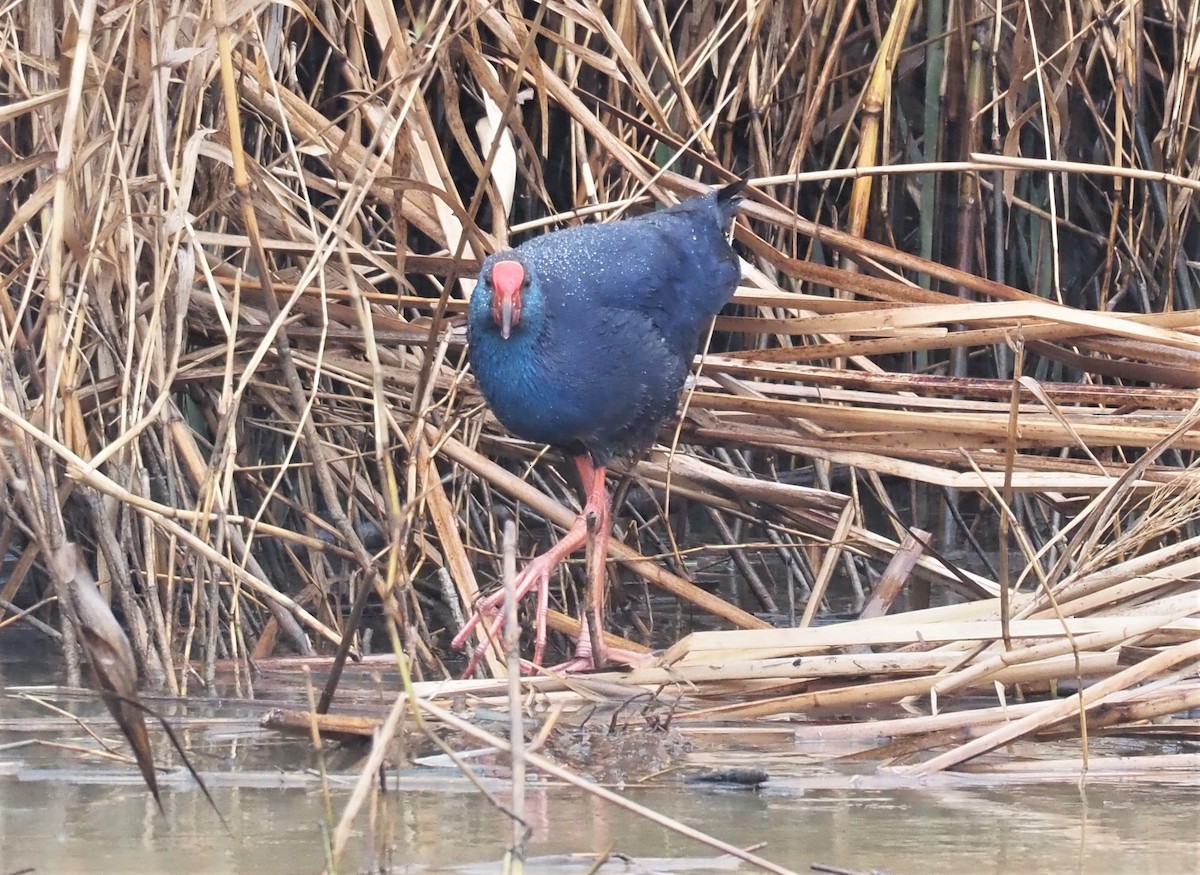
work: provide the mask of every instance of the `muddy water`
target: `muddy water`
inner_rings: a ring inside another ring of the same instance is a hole
[[[696,765],[763,762],[773,779],[758,792],[723,791],[662,778],[654,786],[625,788],[628,797],[737,845],[764,845],[760,854],[800,872],[817,862],[860,872],[917,873],[1200,873],[1200,775],[1155,784],[1090,782],[1082,792],[1073,782],[980,787],[964,778],[918,786],[865,779],[860,787],[812,767],[777,739],[765,748],[734,750],[703,745],[690,756]],[[31,699],[36,695],[89,718],[100,712],[94,701],[53,688],[33,689],[28,684],[59,680],[36,664],[0,665],[0,787],[0,874],[29,869],[42,873],[313,873],[322,871],[324,803],[306,748],[256,728],[261,707],[239,703],[168,708],[231,829],[226,833],[201,796],[180,773],[165,774],[164,817],[147,797],[133,767],[48,743],[96,749],[86,733]],[[510,838],[510,824],[452,769],[418,768],[405,771],[378,811],[374,837],[362,826],[341,871],[446,871],[493,872]],[[698,845],[573,790],[535,784],[528,790],[531,872],[586,872],[590,862],[565,855],[614,852],[652,860],[654,872],[730,871],[734,866]],[[354,774],[349,763],[334,763],[332,805],[336,817],[346,800]],[[503,781],[489,781],[494,793],[506,793]],[[615,865],[602,871],[643,871]]]
[[[1200,873],[1198,798],[1196,788],[1096,785],[1081,796],[1072,786],[1038,786],[983,791],[921,790],[791,792],[784,787],[752,793],[668,788],[628,792],[631,798],[732,842],[765,843],[764,856],[803,872],[814,861],[861,871],[881,870],[893,873]],[[0,869],[9,873],[27,866],[44,873],[303,873],[320,871],[322,802],[315,788],[216,788],[215,797],[233,832],[227,836],[194,790],[168,790],[162,818],[137,787],[92,782],[116,777],[29,769],[0,780]],[[394,871],[453,871],[455,866],[483,864],[479,871],[494,871],[509,838],[509,824],[459,779],[446,777],[432,790],[428,778],[415,778],[389,801],[392,809],[380,820]],[[563,789],[532,789],[528,798],[532,829],[531,857],[614,850],[631,855],[657,858],[662,871],[719,871],[726,866],[702,866],[707,850],[576,792]],[[540,871],[586,871],[560,858],[544,860]],[[355,839],[355,860],[342,871],[362,871],[367,837]],[[336,793],[335,811],[346,796]]]

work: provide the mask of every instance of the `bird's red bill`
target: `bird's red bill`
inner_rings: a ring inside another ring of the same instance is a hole
[[[502,338],[506,339],[510,336],[512,327],[519,323],[521,304],[520,292],[525,279],[524,267],[518,262],[511,259],[495,262],[492,269],[492,283],[494,292],[493,305],[493,317],[500,330]]]

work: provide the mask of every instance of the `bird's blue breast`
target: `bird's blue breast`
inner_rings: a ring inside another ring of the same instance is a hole
[[[531,332],[519,327],[507,341],[493,330],[472,330],[468,357],[478,385],[496,416],[509,431],[527,440],[561,446],[575,445],[588,425],[587,413],[579,398],[563,394],[557,375],[546,373],[539,357],[531,353],[537,344]]]

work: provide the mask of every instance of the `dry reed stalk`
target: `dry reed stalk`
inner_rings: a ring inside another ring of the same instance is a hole
[[[1179,665],[1193,662],[1200,657],[1200,641],[1191,641],[1164,650],[1081,691],[1079,696],[1057,702],[1049,702],[1026,717],[1005,725],[983,736],[920,764],[906,769],[906,773],[917,775],[928,775],[956,765],[1058,720],[1062,720],[1080,711],[1103,703],[1106,698]]]
[[[815,628],[805,628],[693,633],[656,660],[661,665],[693,664],[714,658],[718,654],[736,653],[760,659],[801,655],[830,648],[878,645],[933,644],[1001,640],[1003,630],[999,619],[912,623],[903,614],[892,617],[852,621]],[[1200,618],[1162,616],[1132,620],[1122,617],[1076,617],[1064,619],[1014,620],[1009,623],[1009,634],[1015,639],[1036,639],[1059,638],[1065,630],[1074,635],[1105,633],[1113,636],[1107,641],[1098,640],[1097,646],[1107,646],[1123,640],[1141,637],[1151,630],[1176,633],[1189,637],[1200,635]]]
[[[1013,762],[982,765],[968,764],[960,770],[973,775],[989,775],[1020,776],[1030,778],[1063,775],[1070,776],[1085,773],[1096,780],[1107,777],[1134,777],[1145,778],[1166,773],[1177,772],[1185,775],[1200,766],[1200,754],[1161,754],[1135,757],[1092,757],[1085,763],[1081,758],[1067,759],[1040,759],[1035,762]]]

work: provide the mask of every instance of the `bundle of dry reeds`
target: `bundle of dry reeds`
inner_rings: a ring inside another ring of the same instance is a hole
[[[1074,705],[1006,726],[1042,732],[1073,712],[1120,702],[1140,718],[1195,705],[1185,678],[1197,659],[1197,374],[1197,79],[1200,21],[1189,4],[1049,4],[614,2],[101,3],[8,5],[0,14],[3,160],[0,409],[7,472],[0,546],[8,561],[0,606],[7,614],[53,593],[41,559],[68,538],[82,544],[118,604],[144,670],[179,693],[218,662],[335,645],[370,594],[420,677],[444,677],[438,651],[499,569],[498,509],[520,509],[523,553],[569,514],[570,490],[541,449],[508,439],[484,410],[463,365],[459,314],[482,254],[553,224],[611,218],[748,172],[754,191],[734,234],[746,268],[734,307],[721,317],[677,431],[627,473],[635,489],[611,553],[615,578],[645,581],[733,627],[762,630],[773,613],[798,630],[695,634],[627,683],[693,685],[704,696],[742,696],[695,715],[802,713],[828,703],[894,701],[989,686],[1081,680]],[[689,569],[728,560],[754,594],[741,606],[693,585]],[[868,617],[843,627],[813,629],[830,589],[854,593]],[[670,525],[680,507],[710,528],[687,539]],[[923,612],[883,618],[902,593]]]

